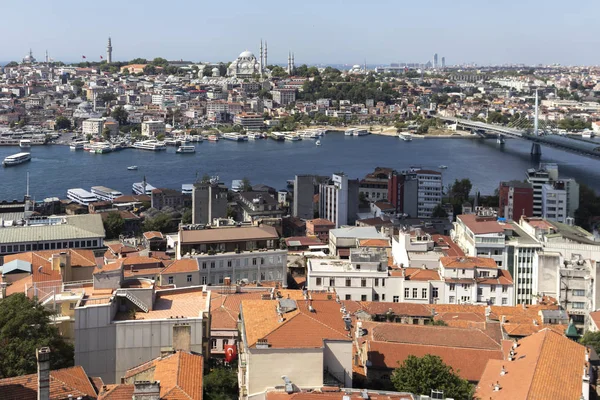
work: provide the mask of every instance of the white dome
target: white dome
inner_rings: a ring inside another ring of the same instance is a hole
[[[213,74],[215,72],[219,72],[220,71],[219,68],[216,67],[212,69]]]
[[[239,58],[254,58],[254,54],[251,52],[247,50],[243,52],[239,55]]]
[[[358,65],[355,65],[351,68],[356,69],[360,69],[361,67],[361,66],[357,64]]]

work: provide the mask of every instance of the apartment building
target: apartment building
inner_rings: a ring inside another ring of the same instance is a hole
[[[213,178],[208,181],[195,182],[192,191],[192,224],[211,224],[215,218],[222,218],[226,216],[227,212],[227,195],[228,191],[227,187],[216,178]]]
[[[285,212],[279,207],[278,201],[267,192],[240,192],[238,196],[237,202],[242,214],[242,220],[246,222],[253,222],[262,218],[281,218]]]
[[[394,169],[381,167],[376,167],[374,172],[368,174],[359,182],[359,194],[362,194],[368,201],[378,201],[388,199],[388,191],[389,177],[392,173]]]
[[[564,182],[560,181],[556,181],[551,184],[546,184],[542,185],[542,217],[546,219],[564,223],[568,217],[567,204],[567,191]]]
[[[96,136],[100,136],[102,133],[104,124],[104,120],[101,118],[89,118],[89,119],[82,121],[82,133],[84,136],[89,135]]]
[[[358,210],[358,194],[359,184],[358,180],[349,180],[347,175],[341,173],[333,174],[331,179],[328,183],[324,183],[319,186],[319,204],[320,208],[319,217],[332,221],[335,225],[337,229],[343,225],[354,224]]]
[[[316,237],[324,243],[329,243],[329,231],[335,228],[335,224],[328,220],[321,218],[316,219],[311,219],[306,221],[306,235]]]
[[[153,137],[157,137],[159,135],[165,135],[165,123],[162,121],[145,121],[141,123],[141,132],[143,136]]]
[[[579,185],[574,179],[568,178],[559,178],[559,173],[557,164],[545,163],[540,163],[539,169],[531,169],[527,170],[527,180],[533,187],[533,195],[534,199],[533,212],[533,217],[540,217],[544,216],[544,209],[548,207],[554,208],[560,203],[551,203],[544,206],[544,195],[543,193],[545,185],[550,185],[546,190],[553,194],[552,188],[557,181],[562,182],[557,189],[564,190],[564,195],[566,195],[566,199],[561,199],[566,202],[561,204],[566,206],[566,210],[565,217],[574,217],[574,213],[579,207]],[[556,210],[546,210],[547,213],[557,215]],[[553,195],[548,196],[550,201],[557,200]]]
[[[240,113],[234,116],[234,124],[242,126],[244,130],[249,131],[260,131],[264,126],[264,120],[263,116],[258,114],[252,113]]]
[[[520,220],[521,216],[533,216],[533,187],[530,183],[526,183],[518,181],[511,181],[507,182],[501,182],[499,188],[499,203],[498,216],[509,220],[518,221]]]
[[[387,200],[396,208],[396,213],[406,214],[415,218],[431,218],[433,210],[436,206],[441,204],[443,188],[442,172],[415,168],[409,170],[399,172],[394,170],[389,176]]]
[[[295,217],[305,219],[312,219],[314,216],[314,199],[316,183],[316,177],[313,175],[296,175],[294,181],[293,208],[292,215]]]
[[[271,91],[273,97],[273,101],[281,107],[285,107],[289,104],[293,104],[296,100],[296,89],[275,89]]]

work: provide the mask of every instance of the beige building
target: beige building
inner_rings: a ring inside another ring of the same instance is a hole
[[[155,137],[162,134],[165,135],[165,123],[162,121],[145,121],[141,123],[142,135],[150,137]]]
[[[295,295],[290,291],[281,291],[282,298],[275,300],[243,300],[241,307],[241,341],[239,352],[238,374],[240,393],[240,399],[265,399],[265,393],[273,388],[284,386],[286,390],[303,389],[318,389],[324,386],[333,385],[344,387],[352,387],[352,342],[350,336],[350,315],[340,313],[340,305],[324,293],[313,294],[291,298],[286,296]]]
[[[104,124],[104,120],[101,118],[89,118],[91,119],[84,120],[82,124],[82,134],[84,135],[101,136]]]

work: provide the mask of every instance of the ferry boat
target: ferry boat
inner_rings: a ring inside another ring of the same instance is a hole
[[[238,133],[233,133],[225,133],[222,135],[223,139],[235,141],[247,141],[248,139],[246,136]]]
[[[69,146],[70,150],[83,150],[84,148],[84,144],[86,144],[86,142],[82,141],[73,141],[75,142],[71,142]]]
[[[27,152],[22,152],[7,157],[4,159],[2,164],[6,167],[11,166],[17,165],[31,160],[31,154]]]
[[[157,151],[166,150],[166,146],[164,142],[160,142],[156,140],[152,139],[148,140],[142,141],[140,141],[133,144],[134,148],[153,151]]]
[[[271,137],[273,139],[278,141],[282,141],[286,139],[285,138],[286,134],[279,132],[272,132]]]
[[[188,141],[193,142],[202,142],[204,140],[202,136],[200,135],[192,135],[188,137]]]
[[[348,129],[344,132],[345,136],[354,136],[354,131],[357,129],[355,128],[352,128]]]
[[[321,146],[321,142],[322,141],[318,140],[315,142],[316,146]]]
[[[95,143],[93,146],[94,152],[97,154],[103,154],[107,153],[112,152],[113,148],[111,144],[107,142],[98,142],[100,143]]]
[[[284,136],[286,141],[297,141],[301,140],[299,136],[295,134],[285,134],[285,136]]]
[[[81,188],[76,188],[67,190],[67,198],[73,201],[82,205],[88,205],[91,203],[98,201],[98,198],[93,194]]]
[[[163,141],[166,146],[177,146],[181,144],[180,140],[176,139],[167,139]]]
[[[209,135],[207,140],[209,141],[216,142],[219,140],[219,137],[215,135]]]
[[[23,149],[27,149],[31,148],[31,140],[27,139],[21,139],[19,143],[20,148]]]
[[[404,141],[412,141],[412,135],[408,133],[401,133],[397,136]]]
[[[263,136],[259,133],[248,133],[247,136],[248,139],[253,140],[259,140],[263,138]]]
[[[99,199],[112,202],[114,199],[123,195],[121,192],[102,186],[94,186],[92,187],[91,188],[91,193]]]
[[[127,167],[127,170],[138,170],[138,166],[134,165],[132,166]]]
[[[192,195],[193,193],[193,189],[194,185],[192,184],[182,184],[182,188],[181,193],[185,195],[187,195],[185,194]]]
[[[318,139],[319,137],[320,136],[318,131],[314,130],[307,130],[299,132],[298,131],[298,136],[299,136],[304,139]]]
[[[353,133],[353,136],[365,136],[369,134],[369,132],[365,129],[355,129]]]
[[[151,195],[153,189],[154,191],[155,187],[147,183],[141,182],[135,182],[137,183],[133,183],[132,188],[133,193],[139,195],[146,194],[147,195]],[[144,184],[145,186],[145,194],[144,192]]]
[[[439,165],[439,169],[446,169],[449,168],[445,165]]]
[[[176,153],[181,153],[179,154],[186,153],[195,153],[196,151],[196,150],[195,146],[191,145],[182,145],[177,148]]]

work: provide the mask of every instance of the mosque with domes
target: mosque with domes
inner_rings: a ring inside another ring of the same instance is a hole
[[[232,62],[228,68],[227,73],[228,76],[242,79],[250,78],[257,75],[262,76],[269,74],[266,69],[267,61],[267,42],[264,43],[264,47],[261,39],[260,50],[260,57],[258,60],[253,53],[247,50],[243,52]]]

